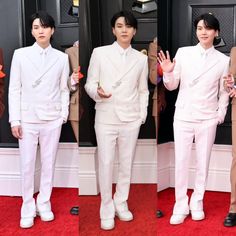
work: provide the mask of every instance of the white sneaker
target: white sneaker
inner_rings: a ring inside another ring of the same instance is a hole
[[[31,228],[34,224],[34,217],[29,217],[25,218],[21,218],[20,221],[20,227],[23,228]]]
[[[170,219],[170,224],[175,225],[183,223],[185,219],[188,215],[180,214],[173,214]]]
[[[132,221],[133,219],[133,215],[129,210],[121,211],[117,211],[116,209],[115,215],[122,221]]]
[[[192,210],[191,212],[192,220],[199,221],[204,219],[205,217],[204,211],[202,210]]]
[[[122,221],[132,221],[133,219],[133,213],[132,215],[131,211],[129,211],[127,202],[126,201],[122,203],[117,205],[115,204],[114,203],[115,207],[115,215]]]
[[[54,215],[52,211],[43,211],[45,212],[41,211],[37,211],[37,215],[39,215],[42,221],[44,221],[48,222],[49,221],[53,221],[54,219]]]
[[[106,230],[112,230],[115,226],[114,219],[101,219],[101,229]]]

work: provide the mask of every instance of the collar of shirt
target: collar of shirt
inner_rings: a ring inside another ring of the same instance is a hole
[[[45,47],[45,49],[41,47],[35,42],[33,45],[33,46],[39,53],[41,56],[44,52],[44,54],[48,54],[48,53],[51,49],[52,48],[50,44],[46,49]]]
[[[207,49],[204,49],[200,44],[199,42],[197,45],[197,46],[199,50],[201,56],[206,55],[208,55],[214,51],[214,46],[211,47]]]
[[[124,49],[116,42],[118,41],[115,41],[114,44],[117,48],[120,55],[121,55],[125,54],[128,55],[132,48],[131,46],[131,44],[128,48]]]

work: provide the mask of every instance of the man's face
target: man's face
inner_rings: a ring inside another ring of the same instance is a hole
[[[200,43],[204,48],[208,48],[212,46],[213,45],[214,37],[218,36],[218,31],[209,28],[205,25],[203,20],[200,20],[197,25],[196,34],[198,39]]]
[[[112,27],[113,33],[116,37],[117,38],[117,42],[121,44],[130,44],[132,39],[136,32],[136,29],[135,29],[131,26],[127,24],[126,25],[125,19],[124,17],[120,17],[116,20],[115,25],[115,26],[113,29]]]
[[[49,45],[50,43],[50,39],[54,32],[54,28],[49,27],[45,27],[41,25],[39,18],[38,18],[34,20],[32,24],[32,28],[31,32],[33,36],[36,40],[36,41],[40,46],[44,47]]]

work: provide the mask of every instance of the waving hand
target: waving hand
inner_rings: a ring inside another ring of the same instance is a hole
[[[163,71],[164,72],[169,73],[167,72],[172,72],[174,70],[175,64],[175,59],[173,59],[173,63],[170,59],[170,56],[168,51],[166,51],[166,56],[163,51],[160,51],[160,53],[158,53],[158,55],[157,59],[159,63],[160,64]]]

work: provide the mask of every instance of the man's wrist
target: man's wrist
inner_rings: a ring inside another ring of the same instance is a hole
[[[20,126],[21,124],[19,120],[15,121],[11,121],[11,127]]]

